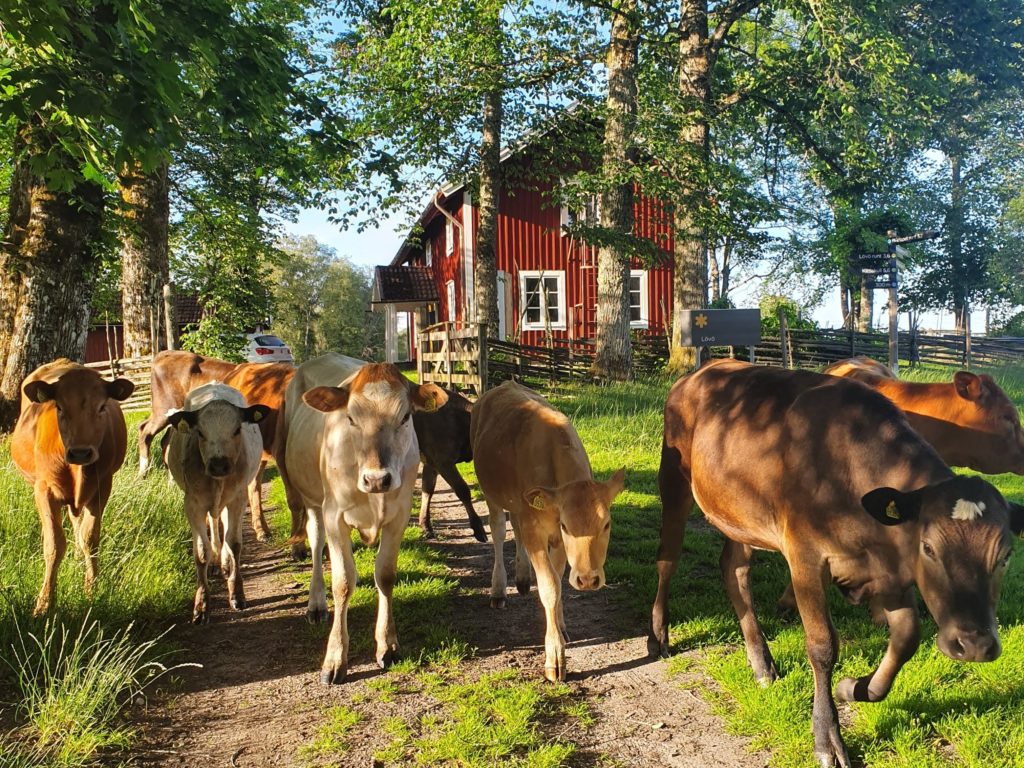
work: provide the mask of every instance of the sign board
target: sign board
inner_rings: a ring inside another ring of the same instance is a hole
[[[857,261],[878,261],[891,258],[891,254],[887,252],[881,253],[861,253],[853,255],[853,259]]]
[[[864,286],[868,289],[893,289],[898,287],[898,280],[895,272],[886,272],[877,274],[864,274]]]
[[[683,310],[681,314],[680,345],[685,346],[750,346],[759,343],[761,339],[760,309],[702,309],[700,310]]]

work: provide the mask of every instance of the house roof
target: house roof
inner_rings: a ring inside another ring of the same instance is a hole
[[[421,266],[377,266],[374,270],[374,275],[371,304],[380,307],[384,305],[394,305],[399,310],[413,309],[439,300],[436,287],[430,268]]]

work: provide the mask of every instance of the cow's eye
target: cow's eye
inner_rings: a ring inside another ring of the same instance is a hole
[[[1012,552],[1013,551],[1009,551],[1001,557],[997,564],[997,568],[1001,569],[1007,567],[1011,558]]]
[[[353,420],[351,416],[348,416],[348,421],[351,426],[355,427],[356,425],[355,421]]]
[[[564,523],[560,523],[560,527],[562,532],[567,534],[568,532],[566,525]]]
[[[400,424],[406,424],[409,420],[411,416],[411,413],[406,413],[402,419]]]
[[[205,435],[201,430],[197,430],[197,434],[200,439],[205,441],[206,440],[206,436]]]
[[[610,520],[606,522],[604,526],[604,530],[607,531],[610,529]]]
[[[930,543],[926,541],[922,541],[922,551],[929,559],[936,560],[936,554],[934,549]]]

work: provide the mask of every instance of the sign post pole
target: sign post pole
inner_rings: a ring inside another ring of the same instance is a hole
[[[889,322],[889,366],[898,379],[899,376],[898,337],[898,307],[897,286],[895,280],[890,283],[888,312]],[[894,276],[896,273],[896,260],[892,259],[892,269]]]

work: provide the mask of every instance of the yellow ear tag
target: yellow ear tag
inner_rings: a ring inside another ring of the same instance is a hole
[[[36,398],[39,403],[43,403],[47,402],[47,398],[44,392],[38,389],[37,393]]]
[[[180,433],[185,434],[189,432],[189,426],[186,420],[182,419],[177,424],[176,428]]]
[[[254,423],[261,421],[263,417],[263,412],[258,410],[253,412],[251,418]]]
[[[436,399],[433,395],[424,402],[423,411],[427,413],[431,413],[437,411]]]
[[[892,519],[897,520],[902,519],[899,512],[895,501],[890,501],[885,510],[886,516]]]
[[[542,495],[539,493],[535,495],[530,503],[530,506],[535,509],[541,510],[545,509],[545,504]]]

